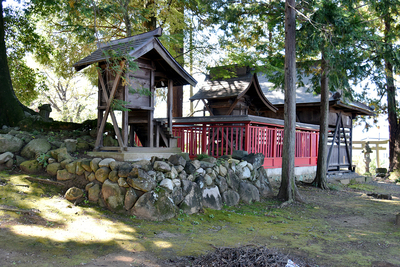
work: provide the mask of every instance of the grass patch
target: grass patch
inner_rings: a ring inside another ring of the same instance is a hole
[[[1,171],[0,206],[28,210],[39,210],[40,212],[31,216],[8,211],[0,210],[0,249],[22,254],[28,251],[41,257],[41,262],[35,263],[30,259],[19,260],[18,266],[51,266],[55,255],[58,265],[73,266],[89,262],[93,259],[115,252],[148,252],[162,259],[166,259],[183,256],[204,254],[216,247],[236,247],[248,245],[260,245],[281,250],[285,253],[308,258],[317,265],[338,266],[365,266],[373,260],[389,261],[393,264],[400,264],[398,253],[400,246],[398,240],[400,233],[393,223],[400,206],[400,200],[388,201],[366,198],[358,191],[377,191],[374,186],[363,184],[353,184],[340,190],[321,190],[309,187],[299,188],[307,203],[289,205],[284,208],[279,208],[280,202],[273,199],[248,205],[241,204],[235,207],[224,206],[222,210],[205,209],[203,213],[188,215],[180,212],[177,217],[165,222],[154,222],[140,220],[133,216],[113,213],[90,203],[79,206],[74,206],[63,198],[56,187],[32,183],[24,178],[24,175],[11,175]]]

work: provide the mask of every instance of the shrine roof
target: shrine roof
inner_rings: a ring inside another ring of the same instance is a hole
[[[190,84],[194,86],[198,83],[191,75],[187,73],[181,65],[177,62],[163,45],[158,38],[162,35],[162,28],[157,28],[155,30],[141,34],[125,38],[98,45],[98,49],[86,57],[74,64],[73,67],[78,71],[94,63],[101,62],[111,59],[116,56],[116,58],[121,58],[128,53],[132,57],[137,59],[146,54],[152,57],[157,56],[157,62],[160,58],[164,63],[164,69],[172,69],[176,73],[183,78],[181,84],[181,85]]]

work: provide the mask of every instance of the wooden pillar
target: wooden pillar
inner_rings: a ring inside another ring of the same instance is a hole
[[[127,150],[129,133],[128,116],[128,111],[122,111],[122,133],[123,143],[125,144],[125,148],[123,149]],[[128,101],[128,95],[129,91],[128,88],[129,82],[128,80],[128,84],[124,86],[123,99],[124,102]],[[129,79],[129,77],[126,77],[126,79]],[[133,146],[132,143],[131,146]]]
[[[183,117],[183,86],[176,86],[174,87],[173,88],[173,96],[172,115],[174,117]]]
[[[154,88],[154,70],[153,68],[150,72],[150,89],[151,93],[150,100],[150,107],[152,108],[148,113],[148,131],[147,146],[150,147],[154,147],[154,120],[153,122],[154,116],[154,99],[155,95]]]
[[[167,112],[168,126],[168,130],[172,135],[172,124],[173,112],[172,114],[173,106],[173,98],[174,94],[173,89],[173,80],[169,79],[171,80],[168,80],[168,85],[167,104]]]

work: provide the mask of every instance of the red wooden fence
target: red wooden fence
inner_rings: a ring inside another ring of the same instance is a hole
[[[265,155],[264,168],[278,168],[282,166],[283,128],[270,125],[259,125],[255,126],[249,124],[240,124],[233,125],[219,124],[187,125],[183,126],[174,124],[173,133],[178,139],[178,146],[184,152],[188,153],[191,158],[193,158],[200,154],[207,154],[216,157],[232,154],[233,150],[244,150],[250,153],[262,153]],[[318,139],[319,133],[313,130],[297,129],[296,134],[295,166],[316,166],[317,162],[318,144]]]

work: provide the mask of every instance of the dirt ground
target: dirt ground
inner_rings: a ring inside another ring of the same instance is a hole
[[[259,253],[267,248],[278,254],[282,261],[267,266],[285,266],[288,258],[300,266],[400,266],[400,227],[395,224],[396,215],[400,212],[400,186],[385,180],[376,180],[367,184],[353,184],[349,186],[330,184],[332,190],[324,191],[310,187],[298,185],[306,203],[293,204],[280,209],[280,202],[273,199],[251,205],[241,205],[237,207],[224,207],[222,211],[206,210],[201,214],[191,215],[180,214],[175,218],[165,222],[148,222],[123,214],[114,214],[89,203],[81,203],[78,207],[64,199],[60,188],[28,181],[25,175],[0,172],[0,266],[218,266],[251,266],[250,262],[256,262],[249,254],[250,249]],[[391,200],[374,198],[380,194],[391,195]],[[228,255],[226,259],[222,259],[226,264],[212,262],[221,258],[223,254]],[[238,264],[247,260],[247,264]],[[258,254],[258,259],[264,255]]]

